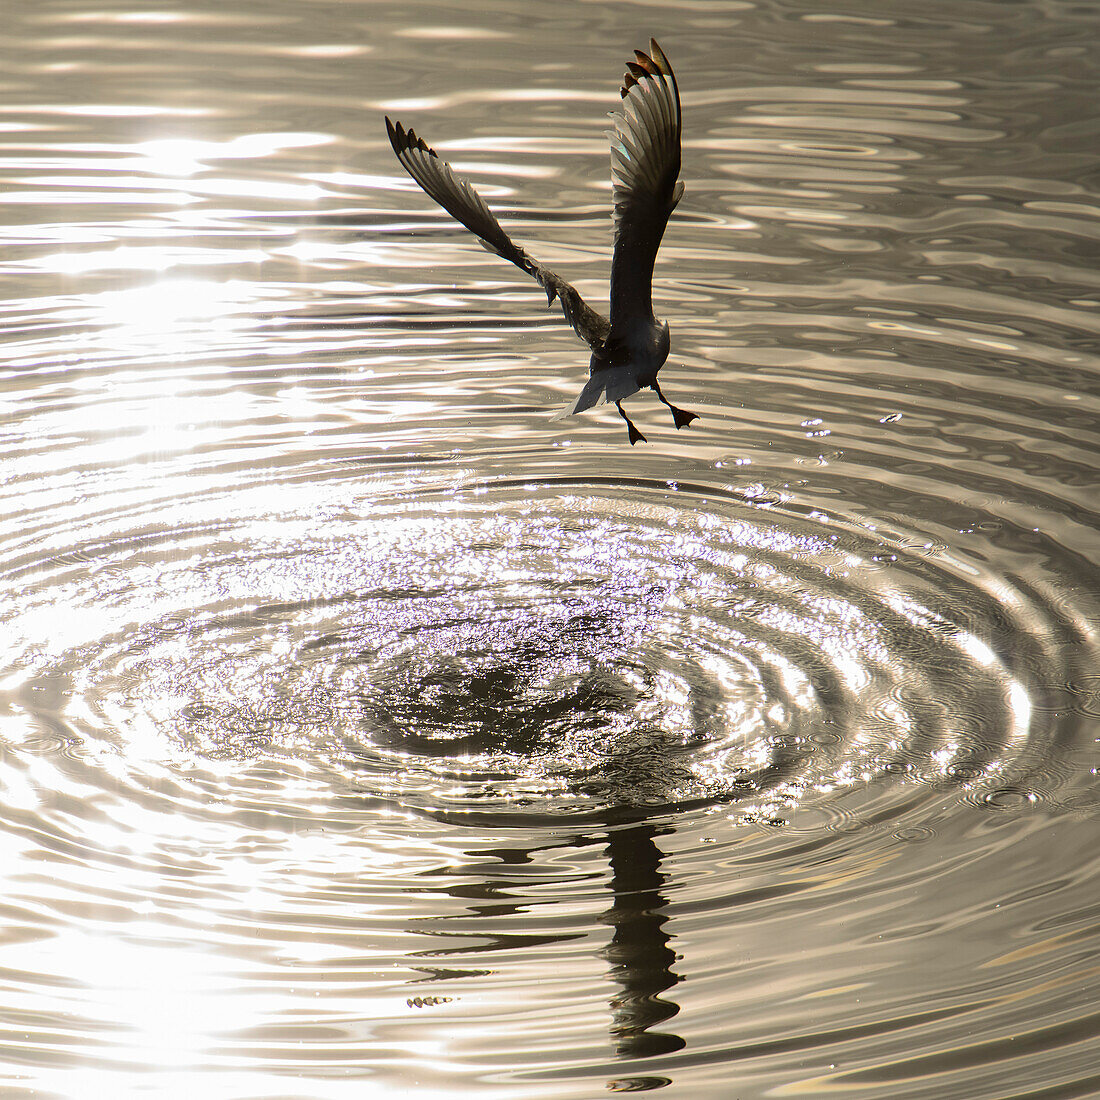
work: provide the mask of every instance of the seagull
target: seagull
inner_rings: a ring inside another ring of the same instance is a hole
[[[387,133],[398,160],[420,187],[453,217],[477,236],[485,248],[518,266],[534,278],[546,291],[548,307],[557,299],[567,322],[591,348],[590,377],[577,399],[559,415],[574,415],[605,401],[614,404],[627,426],[631,445],[646,439],[623,410],[621,401],[648,386],[671,411],[678,429],[691,423],[697,415],[672,405],[664,396],[656,378],[670,351],[669,325],[654,318],[652,306],[652,278],[655,259],[670,216],[685,188],[679,177],[681,162],[681,113],[678,86],[671,66],[655,39],[650,39],[649,54],[637,49],[622,82],[620,109],[611,115],[614,125],[610,132],[615,234],[610,280],[610,318],[606,318],[587,305],[574,287],[538,262],[508,237],[478,192],[413,131],[386,117]]]

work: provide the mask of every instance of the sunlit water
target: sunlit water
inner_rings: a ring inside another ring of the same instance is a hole
[[[1,1090],[5,1097],[590,1097],[648,1088],[686,1097],[1067,1098],[1098,1095],[1098,537],[1097,8],[1067,3],[685,3],[259,4],[105,7],[64,0],[8,10],[0,103],[2,514],[0,549]],[[402,174],[387,146],[382,113],[414,125],[478,182],[518,238],[601,305],[611,247],[606,126],[623,60],[653,33],[674,63],[684,96],[686,192],[659,257],[655,303],[674,333],[664,389],[701,418],[679,433],[650,394],[628,402],[649,443],[632,449],[614,411],[550,421],[584,379],[588,353],[520,272],[483,252]]]

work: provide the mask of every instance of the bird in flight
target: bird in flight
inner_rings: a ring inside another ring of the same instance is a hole
[[[422,189],[494,253],[522,268],[545,289],[549,306],[558,298],[567,322],[591,348],[590,379],[563,415],[577,414],[604,401],[614,403],[627,426],[631,444],[646,440],[621,407],[624,399],[644,388],[651,388],[672,413],[677,429],[690,424],[697,415],[672,405],[662,393],[656,376],[668,357],[670,342],[669,325],[654,318],[652,307],[652,278],[655,259],[670,216],[685,190],[679,176],[681,161],[681,111],[677,83],[670,64],[655,40],[651,39],[649,54],[637,49],[622,83],[620,109],[613,114],[614,127],[610,132],[615,233],[610,282],[610,319],[589,308],[574,287],[542,265],[510,239],[479,194],[413,131],[386,117],[387,132],[397,158]]]

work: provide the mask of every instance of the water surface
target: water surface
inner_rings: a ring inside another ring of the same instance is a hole
[[[3,52],[0,562],[0,800],[4,1094],[14,1097],[577,1097],[650,1090],[688,1097],[1067,1098],[1097,1095],[1098,529],[1097,11],[1070,3],[579,3],[194,3],[179,11],[61,1],[12,8]],[[602,308],[611,242],[606,127],[623,61],[653,34],[675,65],[684,97],[684,196],[656,267],[655,306],[674,334],[664,389],[701,418],[680,433],[650,394],[628,402],[650,444],[631,448],[613,410],[555,423],[549,417],[585,380],[586,350],[522,273],[484,252],[403,174],[385,141],[384,112],[415,126],[479,186],[516,237]]]

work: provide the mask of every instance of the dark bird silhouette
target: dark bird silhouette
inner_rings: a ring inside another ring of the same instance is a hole
[[[610,320],[588,306],[573,286],[535,260],[508,237],[477,191],[411,130],[386,118],[387,131],[398,160],[425,192],[481,240],[486,249],[510,261],[535,278],[546,292],[549,306],[558,298],[566,320],[591,349],[590,378],[578,397],[561,415],[579,413],[604,401],[613,402],[626,423],[631,444],[646,440],[622,409],[622,400],[649,386],[672,412],[677,429],[690,424],[697,415],[672,405],[662,393],[656,376],[668,357],[670,342],[669,325],[654,318],[652,307],[652,278],[655,259],[669,218],[685,189],[679,178],[681,162],[681,114],[678,87],[670,64],[655,40],[650,40],[650,54],[635,50],[635,61],[629,61],[621,90],[622,106],[613,114],[614,128],[610,132],[615,231],[610,283]]]

